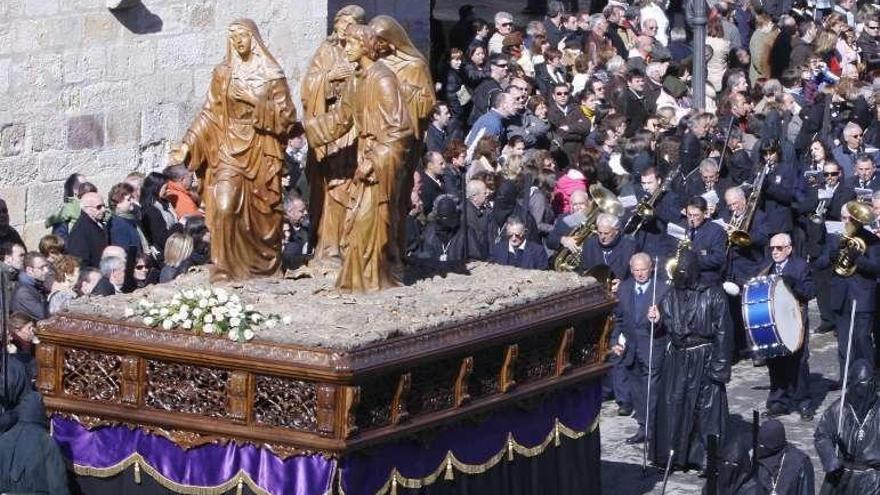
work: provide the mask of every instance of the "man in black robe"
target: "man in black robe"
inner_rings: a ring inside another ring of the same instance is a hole
[[[715,495],[753,495],[755,487],[752,477],[751,458],[750,453],[751,439],[743,435],[731,435],[721,450],[718,460]],[[702,493],[705,495],[710,493],[710,487],[707,481]]]
[[[19,360],[9,359],[7,367],[7,386],[5,395],[0,389],[0,433],[0,493],[36,493],[52,495],[67,495],[69,491],[67,485],[65,463],[59,448],[48,434],[45,413],[41,397],[31,386],[25,366]]]
[[[757,452],[758,461],[757,474],[755,482],[758,488],[755,493],[765,493],[779,495],[814,495],[814,478],[812,462],[804,452],[793,445],[787,442],[783,424],[777,420],[771,419],[763,424],[759,430]]]
[[[872,364],[866,359],[860,359],[851,364],[844,401],[836,400],[825,410],[814,434],[814,443],[826,475],[820,493],[824,495],[865,494],[880,494],[880,403],[877,399],[877,386]],[[841,427],[838,431],[841,409],[843,415]]]
[[[677,265],[673,273],[673,286],[658,306],[650,308],[649,317],[663,328],[670,341],[665,354],[657,394],[655,425],[649,447],[651,460],[658,465],[665,466],[671,450],[675,450],[671,465],[677,469],[705,468],[708,435],[717,435],[722,445],[725,438],[728,409],[725,384],[730,380],[732,345],[731,321],[728,317],[727,297],[717,285],[700,283],[700,270],[696,254],[688,249],[678,252]]]

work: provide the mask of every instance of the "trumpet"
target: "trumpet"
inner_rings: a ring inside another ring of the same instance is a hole
[[[867,244],[865,240],[857,235],[859,230],[864,226],[872,225],[877,220],[869,205],[854,199],[846,204],[846,209],[850,216],[844,228],[844,232],[840,238],[837,254],[832,263],[834,273],[842,277],[850,277],[856,272],[856,259],[866,252]]]
[[[813,214],[810,215],[810,221],[815,224],[820,225],[824,224],[826,213],[827,215],[828,207],[827,200],[820,200],[816,209]]]

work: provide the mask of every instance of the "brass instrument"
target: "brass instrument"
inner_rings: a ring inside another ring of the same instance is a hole
[[[729,244],[741,247],[747,247],[751,245],[752,241],[748,233],[756,210],[757,210],[764,181],[769,172],[769,166],[765,165],[752,184],[752,189],[747,200],[746,207],[746,211],[736,220],[731,222],[730,226],[732,227],[728,234],[728,240]]]
[[[664,266],[669,280],[673,280],[674,275],[677,270],[678,265],[681,254],[691,248],[691,240],[687,236],[680,240],[676,249],[676,254],[666,262]]]
[[[553,257],[552,266],[555,271],[575,271],[580,267],[582,256],[582,248],[587,239],[596,233],[595,225],[598,214],[602,212],[619,216],[623,211],[623,206],[612,192],[599,184],[592,184],[588,190],[592,201],[585,215],[585,221],[568,235],[574,238],[579,248],[576,252],[563,246]]]
[[[646,221],[654,217],[655,213],[654,209],[657,202],[664,192],[668,190],[673,179],[679,174],[680,167],[671,173],[668,180],[664,179],[662,185],[656,189],[649,197],[638,203],[633,213],[624,226],[622,231],[626,234],[634,234],[643,227]]]
[[[810,221],[815,224],[820,225],[824,224],[826,215],[828,210],[828,200],[820,200],[814,213],[810,215]]]
[[[854,199],[846,204],[846,209],[850,216],[844,227],[844,232],[840,238],[837,255],[832,263],[834,273],[842,277],[848,277],[854,275],[856,268],[855,260],[866,252],[867,245],[865,240],[857,236],[858,232],[862,227],[871,225],[876,219],[869,205]]]

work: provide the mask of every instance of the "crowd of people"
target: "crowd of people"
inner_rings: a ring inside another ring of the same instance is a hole
[[[561,2],[530,1],[527,11],[546,13],[544,19],[523,23],[507,11],[483,21],[468,4],[459,10],[460,19],[441,40],[442,58],[434,61],[437,102],[430,113],[406,218],[406,257],[412,261],[444,264],[476,259],[533,270],[560,269],[560,253],[572,254],[577,272],[607,266],[611,289],[619,300],[611,340],[614,366],[605,392],[639,427],[628,443],[650,442],[652,461],[665,466],[670,446],[675,449],[674,468],[705,468],[707,435],[721,436],[724,458],[738,459],[738,439],[726,437],[727,405],[725,388],[734,361],[753,356],[737,290],[759,275],[775,275],[786,283],[800,304],[805,328],[809,328],[805,304],[815,298],[822,317],[817,332],[837,332],[842,380],[850,334],[853,340],[851,362],[860,363],[859,379],[872,388],[880,325],[874,316],[880,265],[880,225],[862,219],[880,216],[880,6],[848,0],[810,4],[740,0],[708,2],[705,102],[694,101],[692,12],[685,5],[643,0],[631,3],[590,1],[580,12]],[[63,310],[73,298],[131,292],[146,285],[171,281],[192,267],[210,262],[210,240],[196,178],[183,164],[147,174],[133,173],[105,192],[77,173],[64,183],[63,206],[45,221],[51,233],[29,247],[10,225],[6,204],[0,200],[0,260],[12,279],[13,344],[21,358],[33,351],[33,323]],[[870,426],[879,435],[880,405],[873,394],[852,394],[844,425],[855,432],[844,439],[829,429],[829,409],[818,424],[817,441],[823,466],[835,483],[850,483],[857,466],[880,468],[880,452],[853,439]],[[285,149],[283,268],[298,269],[312,253],[316,227],[309,222],[309,147],[300,127]],[[795,413],[812,422],[817,404],[809,391],[809,330],[799,351],[765,359],[770,385],[765,414],[772,417]],[[775,421],[762,428],[768,471],[741,485],[771,487],[774,493],[786,493],[779,454],[800,460]],[[841,224],[853,225],[866,246],[853,258],[850,276],[835,271],[842,238]],[[855,204],[864,204],[870,213],[853,219]],[[789,482],[812,485],[812,473]],[[748,243],[730,242],[735,234],[747,235]],[[867,484],[880,491],[878,474]]]

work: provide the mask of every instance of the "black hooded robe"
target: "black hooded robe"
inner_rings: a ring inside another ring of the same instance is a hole
[[[675,449],[672,464],[675,468],[705,467],[707,439],[709,435],[717,435],[722,446],[725,438],[728,409],[725,384],[729,381],[733,340],[726,295],[717,286],[691,288],[674,287],[660,303],[661,324],[665,328],[670,341],[666,354],[657,392],[656,425],[650,444],[650,457],[655,464],[665,466],[671,449]]]

